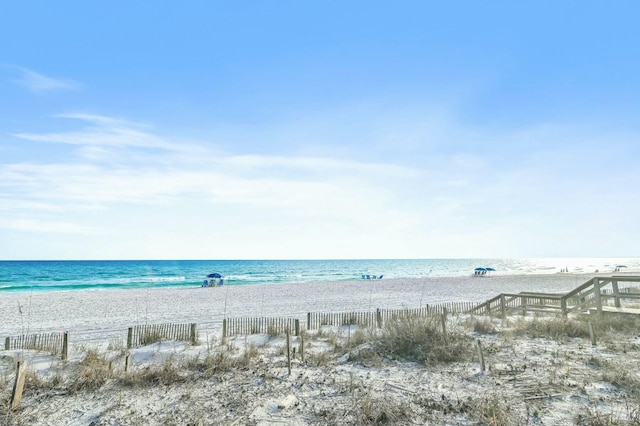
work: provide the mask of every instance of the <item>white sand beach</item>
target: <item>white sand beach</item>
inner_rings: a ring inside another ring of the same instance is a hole
[[[638,424],[640,379],[636,368],[640,359],[640,339],[636,335],[609,335],[594,347],[584,338],[532,338],[507,332],[523,319],[481,319],[496,330],[482,334],[463,329],[472,319],[468,315],[452,318],[449,326],[482,341],[488,371],[481,371],[478,356],[463,362],[424,364],[398,358],[361,356],[372,350],[369,344],[350,345],[355,328],[310,331],[305,362],[295,356],[289,376],[283,336],[254,335],[231,338],[222,346],[219,338],[223,317],[292,317],[304,320],[307,312],[365,311],[380,308],[415,308],[431,304],[458,301],[481,302],[502,292],[540,291],[565,293],[588,280],[593,275],[556,274],[552,275],[437,278],[212,287],[7,294],[0,299],[2,336],[69,330],[71,344],[69,361],[64,363],[48,355],[31,351],[4,351],[0,359],[5,399],[9,396],[16,359],[27,359],[36,378],[62,375],[86,362],[87,352],[97,347],[111,360],[108,367],[119,375],[94,388],[70,390],[61,385],[48,387],[28,380],[22,403],[16,411],[3,410],[0,422],[9,425],[88,425],[243,424],[258,425],[283,424],[591,424],[598,419],[621,421],[614,424]],[[225,371],[198,370],[186,379],[150,381],[143,385],[123,385],[123,355],[128,354],[131,364],[129,374],[142,374],[156,368],[181,371],[180,361],[223,354],[252,360]],[[163,342],[127,350],[122,345],[128,326],[162,323],[198,323],[199,346],[181,342]],[[299,348],[300,340],[294,337],[293,345]]]
[[[3,335],[70,331],[74,342],[98,341],[120,336],[131,326],[140,324],[171,323],[197,323],[200,331],[204,333],[220,331],[223,317],[263,317],[281,316],[305,319],[307,312],[342,312],[403,308],[415,308],[445,302],[482,302],[503,292],[537,291],[542,292],[562,292],[570,290],[589,279],[594,275],[551,274],[539,275],[397,279],[343,281],[316,283],[304,283],[228,286],[210,288],[192,287],[156,288],[144,290],[103,290],[33,293],[24,292],[3,294],[0,299],[1,331]]]

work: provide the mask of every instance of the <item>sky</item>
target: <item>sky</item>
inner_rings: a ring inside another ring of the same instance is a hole
[[[260,1],[26,1],[4,3],[0,21],[0,259],[300,259],[562,257],[640,257],[640,119],[640,6],[637,2],[563,1]]]

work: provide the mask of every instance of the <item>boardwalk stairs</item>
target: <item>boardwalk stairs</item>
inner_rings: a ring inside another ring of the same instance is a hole
[[[525,292],[515,294],[511,293],[503,293],[468,310],[468,313],[478,315],[497,315],[503,317],[517,313],[525,315],[529,312],[560,313],[564,316],[574,313],[597,313],[640,314],[640,289],[637,285],[633,287],[628,283],[640,283],[640,276],[622,275],[613,275],[611,276],[597,276],[587,281],[583,284],[564,294]]]

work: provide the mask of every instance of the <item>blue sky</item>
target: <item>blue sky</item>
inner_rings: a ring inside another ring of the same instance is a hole
[[[0,33],[0,259],[184,259],[535,257],[638,257],[640,202],[640,124],[640,33],[636,21],[640,7],[634,2],[536,2],[318,1],[62,2],[26,1],[3,5]]]

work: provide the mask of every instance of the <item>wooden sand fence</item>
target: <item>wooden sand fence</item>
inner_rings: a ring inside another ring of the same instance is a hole
[[[324,325],[333,326],[355,325],[359,325],[367,327],[372,327],[377,325],[377,313],[369,311],[370,312],[333,312],[329,313],[315,312],[311,312],[307,313],[307,330],[317,329]]]
[[[223,327],[222,338],[236,334],[240,335],[261,334],[278,335],[288,333],[300,336],[300,323],[299,319],[291,318],[259,317],[245,317],[241,318],[227,318],[223,320]]]
[[[68,332],[54,333],[32,334],[6,337],[4,347],[5,350],[34,350],[48,352],[54,355],[61,354],[63,359],[66,359],[67,355],[68,341]]]
[[[382,318],[382,322],[393,319],[412,317],[425,317],[464,313],[477,306],[477,303],[471,302],[451,302],[449,303],[429,305],[419,308],[387,309],[378,309],[379,314]]]
[[[193,344],[197,344],[197,327],[195,323],[184,323],[180,324],[172,323],[166,323],[164,324],[159,324],[139,325],[128,328],[127,343],[128,348],[135,346],[147,345],[153,343],[164,340],[183,341],[188,341]]]
[[[307,314],[307,330],[316,329],[324,325],[334,326],[355,325],[359,325],[367,327],[376,327],[381,328],[386,320],[390,319],[412,317],[425,317],[453,313],[453,314],[466,312],[478,304],[471,302],[453,302],[441,304],[429,305],[419,308],[383,309],[378,308],[375,312],[339,312],[329,313],[311,312]]]

